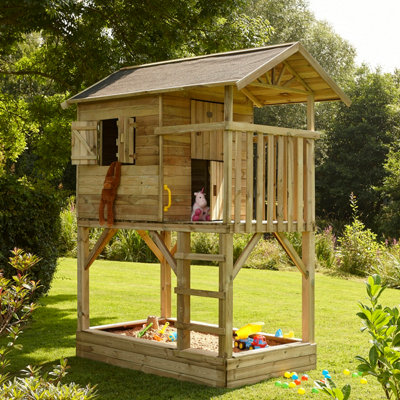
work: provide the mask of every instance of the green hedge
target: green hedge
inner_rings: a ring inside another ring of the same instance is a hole
[[[4,270],[5,276],[10,276],[14,272],[7,262],[11,255],[10,250],[16,247],[20,248],[27,252],[35,254],[42,259],[32,270],[33,279],[40,281],[41,287],[39,294],[44,294],[49,290],[56,267],[58,254],[57,245],[60,234],[60,226],[59,215],[62,201],[60,195],[53,189],[43,184],[33,184],[24,179],[19,179],[12,175],[0,176],[0,269]]]

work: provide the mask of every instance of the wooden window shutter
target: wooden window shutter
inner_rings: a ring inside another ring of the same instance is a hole
[[[118,149],[118,160],[122,163],[127,163],[134,164],[136,156],[135,153],[135,137],[136,123],[134,118],[123,117],[118,120],[118,137],[117,141]]]
[[[97,121],[73,121],[72,124],[71,153],[71,161],[73,165],[96,165],[98,162],[98,132]]]

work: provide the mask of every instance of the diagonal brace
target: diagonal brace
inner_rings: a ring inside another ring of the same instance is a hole
[[[105,247],[114,236],[117,233],[118,229],[106,228],[105,228],[90,253],[86,261],[85,262],[85,270],[89,269],[89,268],[97,258]]]
[[[308,279],[309,274],[305,265],[303,261],[292,245],[287,237],[284,233],[274,232],[274,235],[282,247],[293,262],[295,265],[299,270],[301,272],[305,279]]]

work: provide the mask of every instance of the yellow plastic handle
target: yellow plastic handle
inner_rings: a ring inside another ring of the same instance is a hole
[[[167,185],[165,183],[164,186],[164,191],[165,189],[168,193],[168,205],[166,206],[164,206],[164,212],[167,212],[171,205],[171,191]]]

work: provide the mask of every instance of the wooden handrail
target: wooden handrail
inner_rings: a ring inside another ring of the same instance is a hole
[[[181,134],[200,131],[201,132],[218,130],[223,131],[238,131],[252,133],[260,133],[266,135],[284,136],[293,137],[298,137],[310,139],[316,139],[320,138],[320,133],[315,131],[290,128],[277,127],[273,126],[249,123],[243,122],[227,121],[225,122],[219,122],[181,125],[157,127],[155,129],[155,134],[158,135]]]

